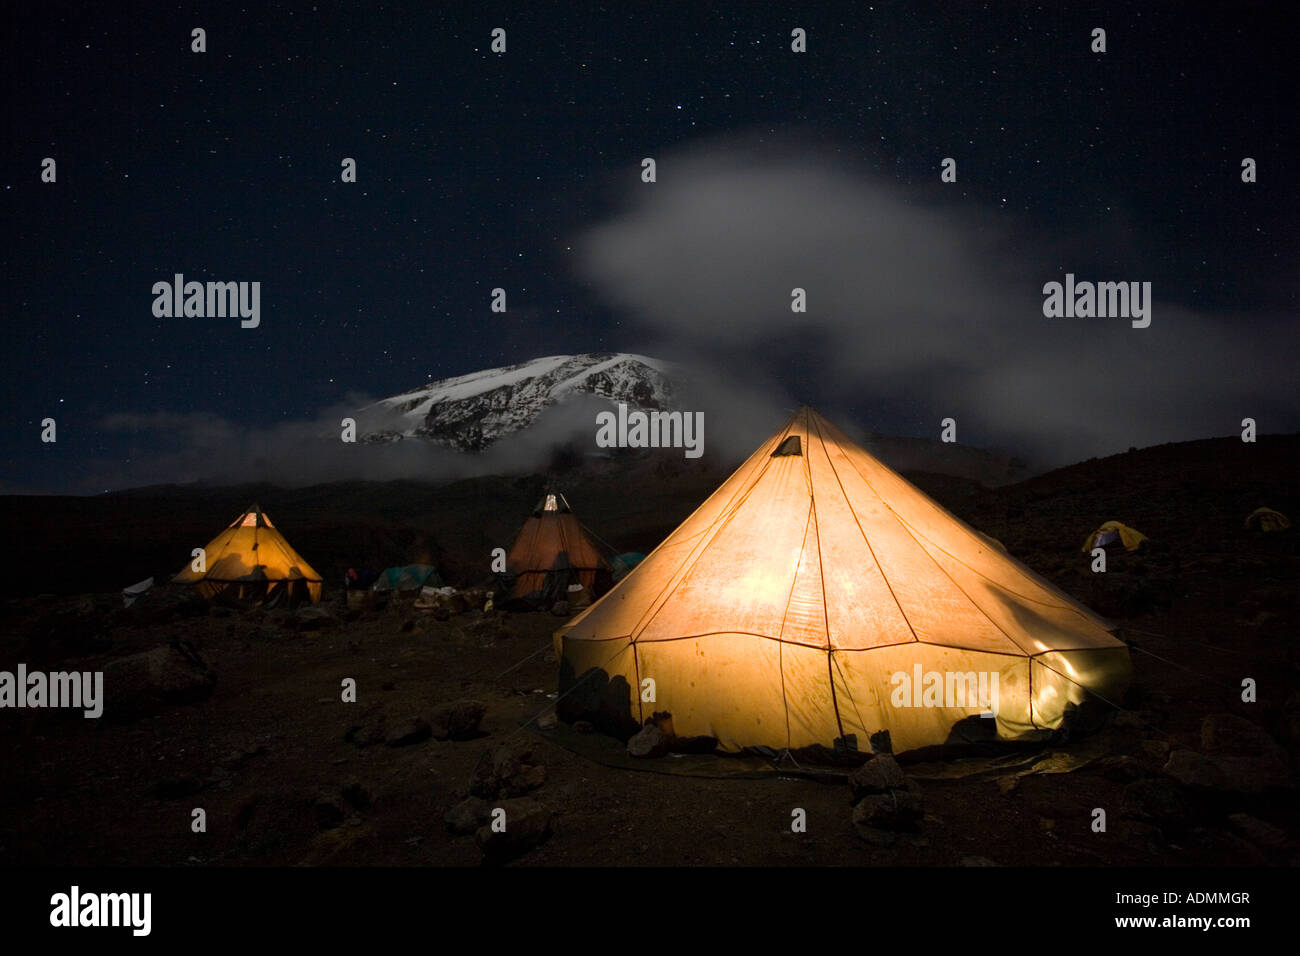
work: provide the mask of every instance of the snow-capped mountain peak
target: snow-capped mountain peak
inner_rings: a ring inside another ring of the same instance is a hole
[[[415,438],[446,444],[464,450],[481,450],[504,436],[530,426],[543,411],[577,394],[590,395],[648,410],[671,408],[674,394],[672,365],[649,357],[628,353],[588,353],[542,357],[514,365],[480,371],[436,381],[369,405],[359,413],[359,430],[364,441],[387,441]]]

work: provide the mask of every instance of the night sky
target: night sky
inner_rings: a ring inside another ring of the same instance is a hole
[[[1225,4],[1213,14],[1182,4],[1096,6],[935,4],[355,4],[342,11],[324,2],[272,5],[105,3],[78,10],[30,3],[6,11],[3,283],[5,424],[0,452],[0,491],[96,491],[119,486],[125,463],[138,484],[173,480],[138,465],[197,420],[252,432],[315,419],[352,396],[385,397],[442,377],[562,352],[635,351],[715,369],[776,394],[774,406],[806,401],[860,429],[935,437],[942,414],[971,422],[964,440],[993,442],[1064,461],[1157,441],[1233,433],[1243,415],[1257,414],[1262,432],[1294,431],[1300,224],[1294,71],[1298,34],[1288,5]],[[1113,319],[1054,329],[1041,312],[1041,285],[1069,272],[1081,278],[1152,281],[1157,305],[1149,331]],[[180,272],[189,280],[262,281],[261,327],[241,330],[237,319],[153,317],[151,286]],[[825,211],[790,225],[756,220],[805,188],[881,210],[880,233],[856,236],[851,222],[818,233]],[[714,244],[690,223],[733,170],[755,164],[766,207],[739,188],[719,215],[739,222]],[[872,267],[895,234],[960,266],[958,278]],[[764,229],[801,247],[790,252],[809,275],[785,276],[780,259],[727,270]],[[773,274],[772,310],[718,307],[738,276]],[[808,285],[811,320],[790,315],[788,289]],[[1051,438],[1095,406],[1077,444]],[[58,444],[40,443],[40,419],[58,420]],[[507,288],[509,312],[489,312],[489,291]],[[957,158],[958,182],[939,183],[939,161]],[[640,182],[642,157],[656,157],[658,183]],[[1019,408],[1056,408],[1058,416],[1020,421]],[[1240,160],[1257,160],[1259,182],[1242,184]],[[1090,53],[1090,31],[1107,29],[1107,53]],[[808,53],[790,52],[792,28],[807,30]],[[342,158],[357,159],[357,183],[340,182]],[[492,28],[507,30],[507,53],[490,52]],[[41,160],[57,159],[57,183],[41,183]],[[190,52],[193,27],[207,30],[207,53]],[[764,434],[781,423],[754,409]],[[960,337],[946,352],[928,334]],[[1099,395],[1068,391],[1075,376]],[[869,292],[842,291],[866,275]],[[888,353],[892,376],[871,362]]]

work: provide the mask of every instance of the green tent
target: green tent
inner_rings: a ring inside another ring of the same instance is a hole
[[[372,586],[374,591],[416,591],[426,586],[436,587],[441,586],[442,582],[433,566],[416,564],[403,567],[391,567],[382,572]]]

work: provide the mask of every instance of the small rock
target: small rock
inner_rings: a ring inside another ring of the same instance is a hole
[[[491,808],[489,812],[499,809],[505,811],[502,823],[498,826],[495,819],[476,830],[475,838],[486,862],[499,863],[516,857],[538,845],[551,834],[551,812],[532,798],[523,797],[504,801]]]
[[[591,721],[583,720],[578,720],[573,722],[573,729],[579,733],[590,733],[594,732],[594,725]]]
[[[886,753],[878,754],[851,773],[848,780],[854,802],[866,795],[883,793],[896,789],[907,789],[908,779],[894,757]]]
[[[423,742],[432,736],[432,729],[428,722],[418,717],[413,717],[405,720],[396,725],[386,736],[385,741],[389,747],[398,747],[407,746]]]
[[[499,797],[518,797],[543,785],[547,777],[545,764],[534,755],[530,741],[523,740],[500,745],[486,752],[476,765],[471,777],[470,794],[488,799]]]
[[[1264,729],[1246,719],[1225,713],[1207,715],[1202,722],[1202,747],[1218,765],[1226,778],[1225,788],[1237,793],[1258,794],[1273,788],[1282,788],[1294,785],[1288,772],[1288,763],[1285,751]]]
[[[899,831],[916,830],[924,814],[923,801],[919,788],[895,790],[889,792],[864,795],[854,808],[852,819],[855,828],[860,829],[864,827],[879,830]]]
[[[874,828],[866,825],[855,826],[855,831],[862,840],[874,846],[887,847],[893,846],[897,840],[897,835],[892,831]]]
[[[1217,763],[1204,755],[1189,749],[1181,749],[1171,752],[1163,770],[1179,782],[1190,788],[1206,790],[1218,790],[1224,788],[1227,782],[1224,773]]]
[[[1207,715],[1202,722],[1201,732],[1203,749],[1208,754],[1233,756],[1274,757],[1282,753],[1281,747],[1265,730],[1249,720],[1227,713]]]
[[[491,808],[487,801],[477,797],[471,796],[452,807],[445,815],[444,821],[448,830],[453,833],[461,835],[473,832],[490,819]]]
[[[440,739],[465,740],[479,735],[479,725],[487,710],[486,704],[478,700],[461,699],[438,708],[433,717],[433,725],[436,736]]]
[[[350,727],[344,736],[344,740],[360,748],[382,743],[387,739],[386,722],[383,714],[379,712],[372,712],[363,716],[360,722]]]
[[[503,620],[495,615],[475,617],[462,625],[462,631],[467,638],[487,643],[508,639],[513,635]]]
[[[628,755],[635,758],[647,758],[660,757],[666,754],[669,748],[669,741],[656,725],[650,723],[628,740],[627,747]]]
[[[555,729],[558,723],[554,711],[548,711],[537,717],[536,725],[539,730],[547,731]]]
[[[1109,780],[1120,782],[1129,782],[1151,774],[1150,768],[1133,757],[1125,755],[1103,757],[1093,765],[1093,769],[1100,773]]]
[[[1111,722],[1112,727],[1119,730],[1141,731],[1149,730],[1154,722],[1150,713],[1145,711],[1122,711],[1114,715]]]
[[[1170,745],[1167,741],[1151,738],[1142,740],[1141,745],[1144,754],[1162,764],[1166,761],[1170,753]]]
[[[1229,815],[1228,820],[1233,830],[1250,843],[1256,846],[1272,849],[1280,848],[1287,845],[1288,839],[1286,832],[1276,826],[1244,813]]]

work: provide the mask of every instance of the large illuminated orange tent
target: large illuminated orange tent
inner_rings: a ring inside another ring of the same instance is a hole
[[[511,599],[543,598],[554,599],[564,597],[568,584],[581,584],[590,591],[595,585],[598,570],[610,566],[577,519],[564,496],[558,493],[547,493],[542,498],[517,535],[507,555],[507,570],[515,579],[508,595]]]
[[[257,504],[253,504],[204,548],[205,571],[195,571],[193,562],[172,579],[174,583],[193,584],[204,597],[263,603],[295,603],[304,599],[317,603],[321,598],[322,578],[289,544]]]
[[[678,736],[712,735],[727,752],[753,745],[781,748],[825,745],[852,734],[864,750],[871,734],[888,728],[896,752],[947,742],[956,722],[989,712],[1000,737],[1059,726],[1068,703],[1082,701],[1090,690],[1113,702],[1129,678],[1129,649],[1111,634],[1112,626],[1019,563],[892,471],[810,409],[801,409],[625,579],[555,634],[563,702],[581,699],[592,686],[602,712],[640,724],[654,712],[670,712]]]

